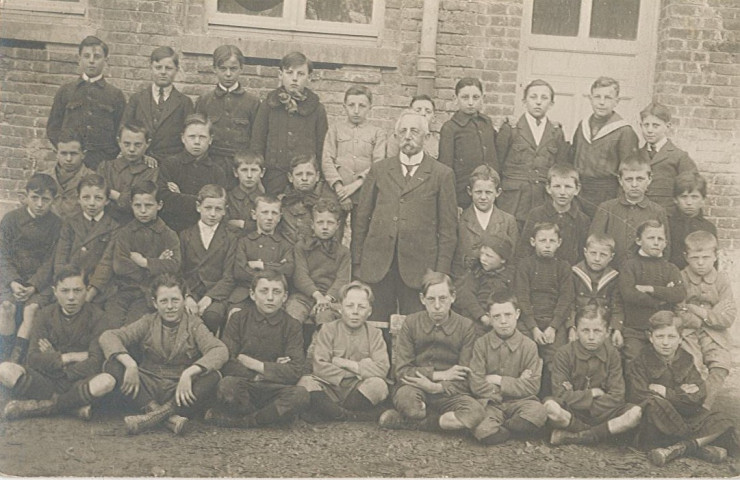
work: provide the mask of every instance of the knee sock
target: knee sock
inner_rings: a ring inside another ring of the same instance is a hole
[[[597,443],[607,438],[610,434],[607,422],[598,425],[590,428],[577,434],[578,436],[577,443],[584,444],[588,444]]]
[[[9,358],[14,345],[15,335],[0,335],[0,361],[3,361]]]
[[[507,428],[502,426],[498,431],[488,436],[481,439],[480,442],[485,445],[494,445],[502,443],[506,441],[510,437],[511,433]]]
[[[278,422],[282,418],[274,404],[269,404],[248,417],[252,417],[256,425],[265,425],[274,424]]]
[[[333,401],[331,399],[324,391],[314,391],[309,393],[310,399],[310,405],[312,409],[322,417],[329,420],[342,420],[345,416],[345,412],[343,408]]]
[[[370,400],[366,397],[358,390],[353,390],[346,398],[343,403],[344,407],[349,410],[358,411],[369,410],[373,408],[374,406]]]
[[[591,426],[580,420],[573,414],[571,414],[571,420],[569,425],[564,429],[571,432],[579,432],[587,430],[591,428]]]
[[[304,323],[302,326],[303,337],[304,343],[303,348],[304,346],[304,353],[306,353],[312,341],[314,333],[317,329],[316,325],[309,323]]]
[[[25,359],[29,346],[29,340],[25,338],[20,337],[16,337],[14,345],[10,355],[9,361],[17,364],[22,365],[25,363]]]
[[[533,433],[539,430],[539,427],[517,415],[510,418],[504,422],[504,426],[509,430],[514,432],[525,433]]]
[[[67,411],[87,405],[91,404],[94,398],[90,392],[89,383],[85,383],[74,386],[73,388],[59,396],[57,402],[57,411]]]

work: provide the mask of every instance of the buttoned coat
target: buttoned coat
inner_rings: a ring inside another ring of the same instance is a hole
[[[455,255],[453,272],[458,276],[464,273],[464,269],[470,259],[478,258],[477,250],[480,246],[483,236],[498,236],[508,238],[511,242],[512,247],[518,244],[519,234],[518,226],[515,218],[510,214],[495,207],[491,215],[485,231],[479,223],[473,204],[463,211],[459,219],[458,228],[458,241]]]
[[[54,272],[59,271],[64,265],[71,264],[77,265],[87,274],[94,272],[106,249],[111,245],[114,233],[119,228],[119,224],[111,216],[106,214],[98,221],[91,225],[89,220],[80,213],[64,221],[54,255]]]
[[[353,263],[360,265],[358,277],[367,283],[378,283],[384,278],[391,266],[396,250],[400,275],[406,285],[412,288],[420,288],[422,275],[429,269],[450,274],[452,261],[457,240],[457,217],[453,171],[425,154],[423,159],[410,181],[405,180],[399,157],[389,158],[373,164],[362,188],[357,209],[354,213],[357,217],[356,240],[352,242],[353,254]]]
[[[647,148],[647,144],[640,148],[639,155],[641,160],[650,164],[652,171],[652,181],[648,188],[646,194],[649,199],[667,209],[674,206],[673,197],[673,189],[675,177],[682,173],[694,171],[698,171],[695,163],[686,152],[678,148],[669,139],[660,150],[656,152],[651,160]]]
[[[82,211],[80,205],[78,187],[81,180],[95,171],[88,169],[83,163],[79,170],[64,180],[60,176],[56,161],[53,166],[38,171],[33,173],[44,173],[52,177],[57,184],[57,194],[52,205],[52,211],[56,214],[63,220],[69,218],[75,214]]]
[[[180,152],[184,148],[181,138],[184,128],[185,118],[194,111],[193,103],[191,99],[173,87],[168,98],[164,103],[160,116],[156,119],[154,113],[158,107],[152,93],[152,85],[150,84],[130,97],[123,116],[123,124],[132,121],[142,124],[150,134],[151,142],[147,150],[148,154],[160,160]]]
[[[180,233],[180,243],[182,254],[182,274],[191,293],[199,299],[206,295],[216,301],[225,301],[234,289],[233,266],[236,255],[237,236],[228,231],[226,224],[222,221],[217,228],[207,250],[203,244],[201,237],[199,225],[196,224]]]

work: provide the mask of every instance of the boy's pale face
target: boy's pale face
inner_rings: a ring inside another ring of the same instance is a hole
[[[567,210],[569,209],[573,199],[580,191],[580,187],[574,178],[570,177],[565,177],[553,176],[550,180],[549,184],[546,185],[546,191],[551,196],[556,207],[562,210]]]
[[[324,212],[319,212],[314,214],[313,223],[313,231],[316,237],[322,240],[326,240],[332,238],[336,232],[339,226],[337,215],[332,212],[326,211]]]
[[[652,177],[650,171],[646,169],[640,169],[636,170],[623,170],[619,177],[619,183],[625,194],[626,199],[632,203],[638,203],[643,200],[646,192],[652,180]]]
[[[355,125],[359,125],[365,122],[371,109],[371,103],[367,96],[363,95],[348,95],[344,105],[344,109],[349,121]]]
[[[643,231],[641,236],[635,240],[637,244],[645,254],[651,257],[658,258],[662,257],[663,252],[667,244],[666,236],[664,227],[646,227]]]
[[[584,254],[585,262],[592,271],[598,272],[604,270],[609,264],[614,257],[614,253],[611,247],[595,243],[591,243],[584,248]]]
[[[663,327],[650,332],[649,340],[658,355],[665,358],[673,358],[681,343],[681,337],[680,333],[675,325]]]
[[[468,115],[473,115],[481,110],[483,99],[483,95],[480,89],[473,85],[469,85],[462,88],[456,95],[457,106],[459,110]]]
[[[187,152],[196,157],[199,157],[207,152],[212,140],[212,138],[207,125],[199,124],[192,124],[187,126],[182,136],[183,143]]]
[[[315,165],[311,162],[306,162],[295,166],[289,174],[288,172],[288,179],[296,190],[303,192],[311,192],[319,181],[319,176]]]
[[[496,270],[500,268],[505,264],[505,260],[496,252],[492,248],[485,246],[481,246],[479,254],[479,260],[483,269],[486,271],[491,271]]]
[[[249,164],[241,163],[234,171],[234,175],[238,180],[241,187],[245,190],[250,191],[257,187],[261,179],[263,178],[265,171],[260,165],[253,163]]]
[[[473,203],[478,210],[482,212],[488,212],[493,208],[495,199],[500,195],[501,189],[496,187],[494,180],[476,180],[472,187],[468,186],[468,192],[471,197]]]
[[[214,71],[220,84],[228,89],[234,86],[237,82],[242,69],[242,65],[236,57],[232,55],[229,59],[214,67]]]
[[[157,290],[154,300],[154,305],[161,318],[169,322],[176,322],[180,320],[185,304],[183,294],[179,286],[166,287],[161,285]]]
[[[76,141],[71,141],[69,142],[59,142],[57,145],[57,152],[56,156],[58,165],[61,170],[67,173],[74,173],[80,170],[84,156],[80,143]]]
[[[541,258],[553,258],[562,241],[559,235],[553,230],[541,230],[536,233],[535,237],[530,239],[530,243],[534,247],[536,255]]]
[[[212,227],[220,223],[226,213],[226,200],[225,196],[220,198],[206,198],[201,202],[196,202],[196,209],[200,216],[200,220],[207,226]]]
[[[308,85],[310,78],[307,64],[292,67],[288,67],[284,70],[279,70],[278,76],[281,84],[289,93],[298,94],[302,93],[306,86]]]
[[[267,234],[271,234],[274,232],[281,217],[281,210],[280,203],[269,203],[262,201],[258,201],[253,212],[253,219],[255,220],[260,231]]]
[[[549,88],[543,85],[530,87],[524,100],[524,105],[528,113],[533,117],[537,119],[543,118],[552,105],[553,102],[551,93]]]
[[[258,311],[264,315],[271,315],[280,310],[287,298],[287,292],[282,282],[278,280],[270,280],[263,278],[257,282],[254,290],[250,291],[250,298],[254,301]]]
[[[101,213],[109,202],[109,200],[104,189],[97,186],[84,186],[80,189],[79,198],[79,202],[84,213],[90,217],[94,218]]]
[[[699,276],[703,276],[708,274],[714,270],[714,265],[717,260],[716,252],[714,248],[706,248],[708,249],[690,250],[684,253],[685,259],[691,271]]]
[[[697,189],[690,192],[684,192],[673,199],[676,204],[678,209],[685,215],[692,218],[698,216],[704,206],[705,198]]]
[[[505,339],[510,337],[515,333],[518,320],[521,312],[510,302],[504,303],[495,303],[490,306],[489,311],[489,315],[491,319],[491,324],[496,334],[501,338]]]
[[[413,103],[410,108],[415,112],[425,117],[425,118],[430,126],[435,113],[433,102],[428,100],[422,99],[414,102]]]
[[[649,115],[642,120],[641,125],[643,136],[648,143],[653,144],[657,143],[666,137],[671,124],[653,115]]]
[[[137,163],[141,161],[150,143],[143,132],[139,133],[136,133],[124,128],[121,132],[119,139],[118,138],[119,147],[124,158],[131,163]]]
[[[367,295],[362,289],[354,288],[347,292],[345,299],[341,302],[341,322],[347,327],[352,330],[358,329],[364,325],[372,312],[372,308]]]
[[[158,202],[153,194],[135,194],[132,199],[132,208],[134,217],[141,223],[147,223],[156,220],[157,216],[163,205],[162,201]]]
[[[615,86],[610,86],[606,87],[600,87],[594,88],[589,96],[594,115],[599,118],[607,118],[611,116],[619,102],[619,97],[618,97]]]
[[[593,318],[591,319],[581,318],[576,329],[578,340],[585,349],[589,351],[596,351],[603,343],[608,335],[608,328],[606,323],[607,322],[600,318]]]
[[[154,84],[158,87],[167,87],[173,84],[178,69],[172,57],[168,57],[151,63],[152,76]]]
[[[54,197],[50,191],[39,192],[35,191],[27,191],[23,201],[27,207],[35,217],[41,217],[47,214],[50,210],[54,201]]]
[[[426,294],[420,294],[420,299],[431,319],[436,322],[444,321],[448,318],[451,307],[455,300],[455,295],[450,292],[449,287],[445,281],[438,284],[430,286],[427,290]]]
[[[106,64],[107,60],[101,45],[96,45],[94,46],[87,46],[83,47],[79,55],[79,65],[82,72],[90,78],[94,78],[102,74]]]
[[[72,276],[58,282],[53,288],[53,292],[58,303],[68,315],[75,315],[81,310],[85,303],[87,288],[82,276]]]

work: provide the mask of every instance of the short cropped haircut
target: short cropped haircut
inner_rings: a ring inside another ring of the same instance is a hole
[[[309,164],[313,165],[317,173],[319,172],[319,168],[317,160],[315,155],[309,154],[299,154],[291,158],[290,167],[290,173],[298,166],[304,164]]]
[[[150,56],[150,63],[158,62],[164,59],[168,58],[172,58],[174,64],[176,68],[179,68],[179,55],[171,47],[167,46],[160,46],[153,50]]]
[[[422,295],[426,295],[430,287],[439,284],[446,283],[449,289],[450,293],[454,295],[456,291],[454,284],[450,276],[444,273],[427,270],[427,272],[423,275],[422,279],[421,290]]]
[[[487,181],[492,181],[497,191],[500,187],[501,182],[500,177],[497,171],[488,165],[484,164],[476,167],[470,175],[468,184],[471,189],[474,187],[475,182],[480,180]]]
[[[221,186],[216,184],[207,184],[202,187],[199,191],[197,197],[197,201],[200,205],[203,201],[208,198],[214,198],[218,199],[222,198],[226,199],[226,193],[225,189]]]
[[[212,134],[212,124],[208,118],[204,115],[199,113],[194,113],[186,116],[183,129],[183,134],[189,126],[194,125],[204,125],[207,127],[209,134]]]
[[[599,245],[607,247],[614,253],[616,244],[614,238],[609,235],[601,233],[593,233],[595,234],[590,234],[587,238],[585,246],[588,248],[592,245]]]
[[[57,141],[57,145],[60,143],[66,143],[77,142],[80,146],[81,151],[85,152],[85,147],[84,142],[82,136],[78,131],[71,129],[66,129],[61,131]]]
[[[289,68],[294,68],[299,67],[303,65],[307,65],[308,72],[310,75],[313,71],[313,64],[306,56],[306,55],[300,52],[296,51],[289,53],[282,58],[280,62],[280,70],[284,71]]]
[[[458,95],[460,91],[464,88],[469,86],[473,86],[477,88],[482,93],[484,92],[483,87],[481,82],[478,78],[472,77],[464,77],[457,82],[455,86],[455,95]]]
[[[333,214],[338,221],[342,213],[341,207],[338,202],[332,199],[326,198],[320,198],[312,208],[312,213],[315,219],[316,214],[321,213],[328,212]]]
[[[65,264],[59,269],[55,273],[53,280],[53,285],[56,286],[63,281],[68,278],[77,277],[82,277],[83,282],[87,287],[88,283],[88,279],[86,274],[83,270],[79,265],[71,264]]]
[[[263,279],[270,281],[279,281],[287,293],[288,285],[285,275],[275,270],[271,269],[267,269],[258,272],[254,276],[250,286],[252,292],[256,291],[257,286],[259,281]]]
[[[680,333],[683,329],[683,323],[681,317],[674,314],[674,312],[666,310],[662,310],[653,314],[648,321],[649,325],[649,329],[651,332],[666,327],[675,326]]]
[[[263,203],[272,205],[276,204],[281,207],[282,207],[280,199],[276,197],[271,195],[264,194],[256,197],[254,202],[254,206],[255,210],[258,207],[259,203]]]
[[[589,304],[581,308],[577,309],[575,317],[575,325],[577,329],[582,319],[587,319],[591,320],[597,318],[602,320],[604,326],[608,328],[609,322],[609,313],[607,309],[596,304]]]
[[[707,194],[707,183],[705,178],[697,172],[691,171],[682,173],[674,178],[673,196],[677,197],[685,193],[689,193],[696,190],[705,198]]]
[[[150,288],[150,293],[153,299],[157,299],[158,290],[162,287],[167,288],[178,287],[184,298],[187,291],[186,282],[182,276],[170,273],[163,273],[158,275],[151,281]]]
[[[619,96],[620,90],[620,86],[619,82],[615,79],[610,77],[602,76],[596,79],[593,83],[590,90],[592,92],[597,88],[614,87],[616,95]]]
[[[30,177],[25,186],[25,191],[29,193],[32,192],[41,195],[46,192],[50,192],[53,197],[56,197],[58,190],[58,184],[50,175],[42,173],[36,173]]]
[[[137,134],[143,133],[147,142],[151,139],[149,130],[142,124],[133,120],[130,120],[120,125],[118,133],[119,140],[124,130]]]
[[[221,65],[233,57],[236,58],[240,65],[240,67],[244,65],[246,60],[241,50],[237,46],[229,44],[218,46],[214,51],[213,56],[213,66],[217,67]]]
[[[642,235],[647,228],[662,228],[665,234],[666,226],[659,220],[655,219],[651,219],[645,221],[638,226],[636,230],[636,238],[639,239],[643,236]]]
[[[262,169],[264,168],[264,157],[260,154],[251,150],[238,150],[234,155],[232,163],[234,169],[238,169],[241,165],[245,165],[256,164]]]
[[[560,229],[558,225],[554,223],[550,222],[537,222],[534,226],[532,231],[531,238],[536,238],[537,233],[541,231],[549,231],[551,230],[555,232],[560,239]]]
[[[398,119],[395,124],[394,132],[397,132],[403,118],[407,116],[413,116],[418,117],[422,119],[423,133],[425,135],[429,133],[429,127],[430,129],[429,123],[426,118],[422,115],[410,109],[402,111]]]
[[[107,183],[103,176],[93,173],[85,176],[80,180],[78,184],[77,189],[78,197],[84,187],[95,187],[99,188],[105,192],[106,199],[110,193],[110,188]]]
[[[341,287],[338,293],[340,302],[344,301],[348,293],[353,290],[360,290],[366,293],[370,305],[372,305],[374,301],[374,295],[371,287],[364,283],[360,281],[353,281]]]
[[[554,104],[555,94],[553,87],[547,82],[541,79],[536,79],[532,81],[525,87],[523,95],[523,99],[527,99],[526,98],[530,89],[537,86],[544,86],[548,88],[551,96],[551,100]]]
[[[654,116],[666,123],[671,122],[671,113],[667,106],[664,105],[657,102],[651,102],[647,107],[640,112],[640,119],[643,120],[649,116]]]
[[[511,303],[515,309],[520,309],[518,300],[512,290],[506,289],[495,291],[488,296],[487,300],[487,304],[488,310],[494,304],[500,304]]]
[[[410,102],[409,107],[413,107],[414,103],[418,101],[427,101],[431,103],[433,109],[436,110],[434,103],[434,102],[430,96],[426,94],[418,94],[413,96]]]
[[[576,187],[580,185],[580,177],[579,173],[576,169],[569,165],[565,164],[555,164],[548,170],[547,177],[548,185],[552,182],[553,177],[566,178],[570,178],[574,179]]]
[[[704,250],[712,249],[716,252],[718,248],[718,240],[712,233],[702,230],[695,231],[686,236],[684,240],[685,248],[685,252],[687,253],[691,251]]]
[[[131,188],[131,196],[132,200],[135,195],[148,194],[153,196],[158,203],[160,200],[160,192],[158,187],[156,183],[150,180],[140,180],[142,181],[135,182]]]
[[[370,104],[372,104],[372,94],[369,88],[363,85],[353,85],[348,88],[345,92],[344,97],[344,102],[345,104],[349,96],[354,95],[362,95],[366,96]]]
[[[640,159],[639,157],[635,156],[631,156],[622,161],[619,166],[618,171],[620,178],[625,171],[646,171],[650,177],[652,174],[652,169],[649,163]]]
[[[109,48],[107,44],[96,36],[88,36],[83,39],[79,45],[78,50],[78,54],[82,53],[83,48],[90,47],[101,46],[105,57],[107,58],[109,53]]]

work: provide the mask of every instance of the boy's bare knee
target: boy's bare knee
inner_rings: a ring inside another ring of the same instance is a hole
[[[0,365],[0,384],[7,388],[13,388],[17,382],[20,377],[25,373],[25,369],[20,365],[10,362],[2,362]]]
[[[631,428],[636,427],[639,425],[642,415],[642,408],[639,406],[635,406],[630,409],[624,414],[624,418],[626,425]]]
[[[109,393],[114,389],[116,385],[116,381],[114,377],[107,373],[103,373],[96,376],[90,380],[89,385],[90,392],[93,396],[98,397],[104,396]]]

